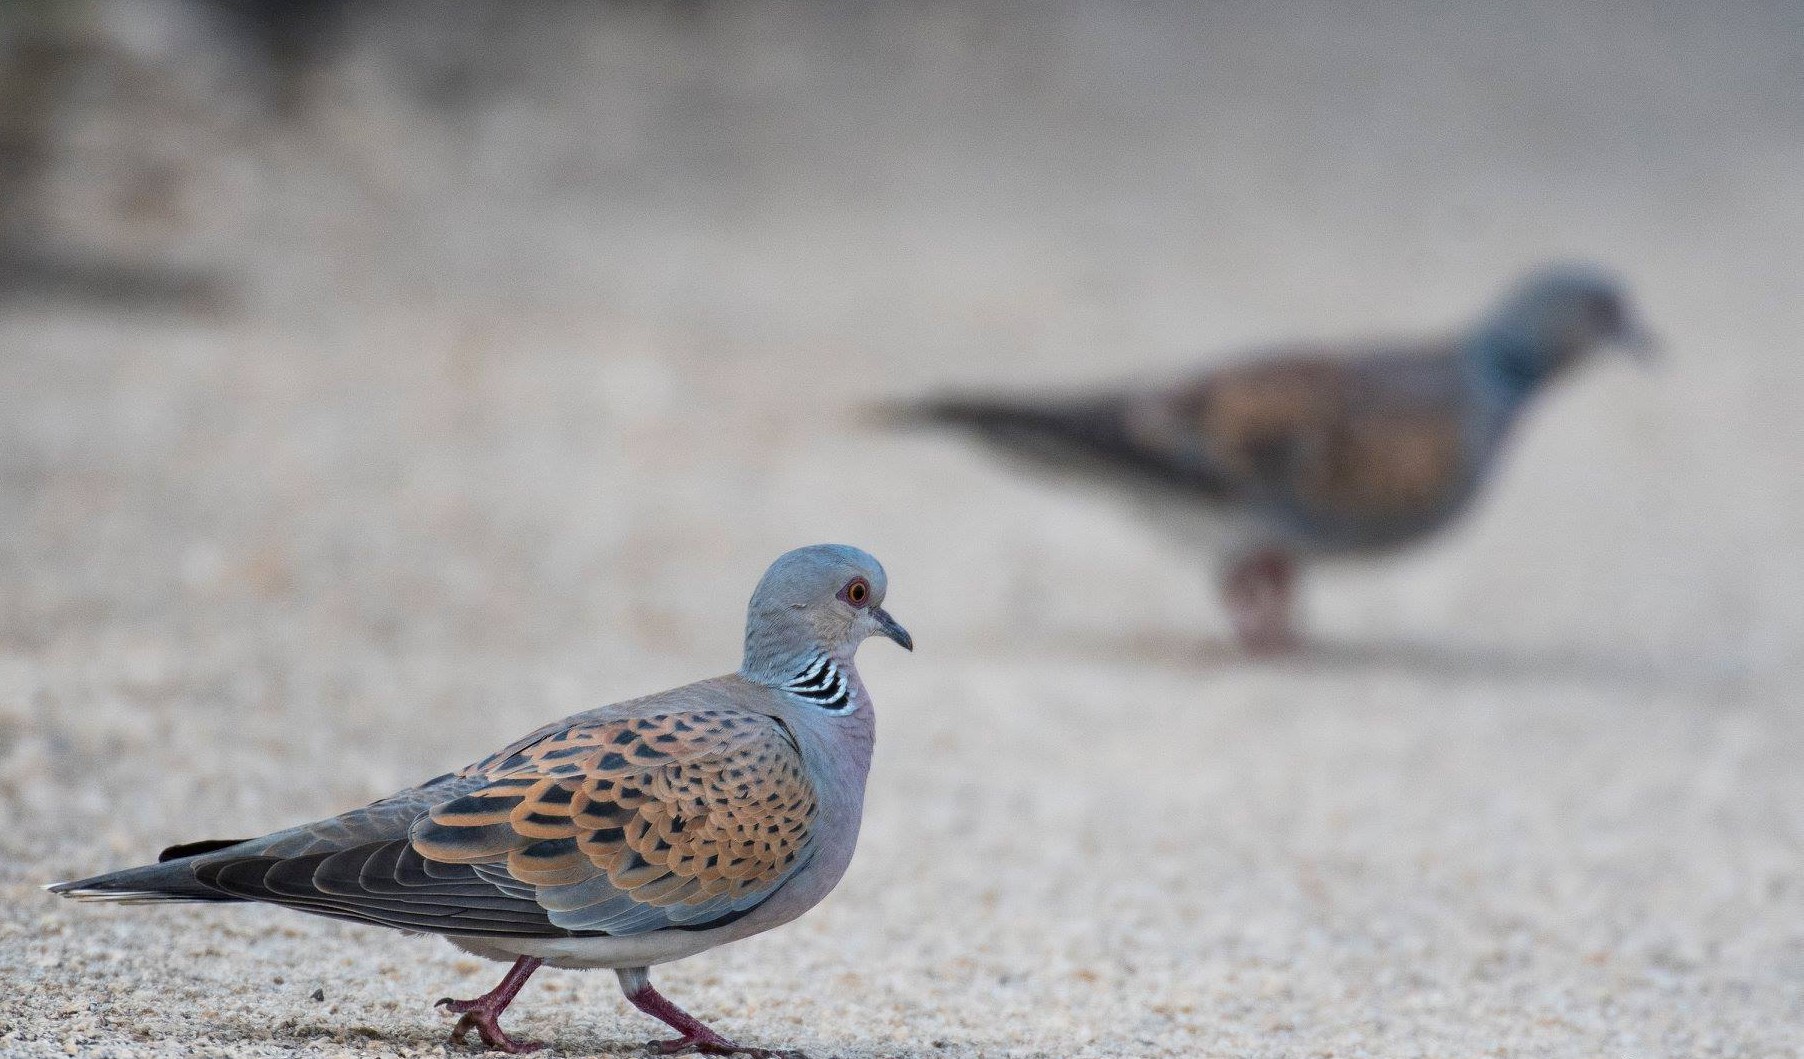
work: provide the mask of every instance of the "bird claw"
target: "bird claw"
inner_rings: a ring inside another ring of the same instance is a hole
[[[530,1052],[545,1047],[541,1042],[513,1040],[502,1031],[498,1021],[527,979],[543,962],[537,958],[521,956],[496,989],[473,1000],[456,1000],[450,997],[441,998],[434,1006],[461,1015],[450,1033],[450,1044],[462,1044],[471,1029],[477,1030],[484,1046],[511,1054]]]
[[[433,1006],[463,1013],[449,1034],[449,1043],[463,1045],[471,1029],[476,1030],[483,1044],[489,1048],[512,1054],[524,1054],[542,1049],[545,1045],[541,1042],[515,1040],[500,1029],[496,1015],[482,1006],[479,1001],[459,1001],[446,997]]]

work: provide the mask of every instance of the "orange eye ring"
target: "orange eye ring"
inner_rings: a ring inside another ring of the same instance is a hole
[[[840,594],[840,598],[854,607],[863,608],[870,600],[870,586],[868,581],[862,577],[856,577],[845,585]]]

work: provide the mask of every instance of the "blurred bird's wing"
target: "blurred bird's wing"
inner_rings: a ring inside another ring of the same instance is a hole
[[[1168,397],[1160,408],[1142,413],[1150,438],[1169,430],[1233,485],[1233,495],[1276,510],[1319,536],[1361,538],[1435,516],[1458,493],[1467,467],[1468,428],[1456,364],[1450,355],[1381,355],[1362,358],[1298,357],[1245,365],[1215,374]]]
[[[1056,467],[1120,479],[1136,479],[1210,500],[1252,506],[1307,529],[1360,537],[1373,528],[1430,516],[1456,489],[1466,462],[1457,367],[1447,351],[1351,358],[1305,349],[1229,367],[1175,387],[1064,401],[1034,402],[952,399],[923,405],[915,417],[970,428],[1000,447]]]

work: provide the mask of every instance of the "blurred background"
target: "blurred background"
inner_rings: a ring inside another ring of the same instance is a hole
[[[736,1037],[842,1055],[1798,1055],[1804,981],[1804,719],[1804,476],[1804,8],[1791,0],[1678,3],[782,3],[307,0],[8,0],[0,5],[0,969],[38,987],[0,998],[0,1053],[186,1055],[197,1037],[234,1053],[435,1048],[446,1029],[426,1002],[490,976],[448,948],[261,909],[99,911],[50,903],[36,884],[145,859],[167,842],[265,830],[355,804],[477,756],[548,718],[734,667],[747,593],[779,550],[824,539],[860,544],[883,559],[917,655],[871,646],[861,663],[884,716],[863,851],[838,895],[790,929],[672,968],[665,989]],[[1249,664],[1231,652],[1208,566],[1109,501],[1025,480],[957,440],[889,435],[869,422],[870,402],[946,388],[1052,389],[1174,374],[1276,340],[1432,331],[1460,324],[1527,266],[1568,256],[1612,265],[1667,346],[1655,371],[1604,358],[1538,405],[1476,515],[1429,548],[1308,580],[1309,655]],[[557,975],[518,1004],[515,1027],[577,1053],[631,1052],[647,1032],[602,976]]]

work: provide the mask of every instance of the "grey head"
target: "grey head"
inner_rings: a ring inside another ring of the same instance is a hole
[[[1652,353],[1654,343],[1629,306],[1621,283],[1609,272],[1594,265],[1564,264],[1544,267],[1526,276],[1481,322],[1465,342],[1465,354],[1485,394],[1505,404],[1519,404],[1600,347],[1615,345],[1640,356]]]
[[[790,551],[774,560],[752,595],[748,609],[742,677],[775,687],[793,679],[800,667],[823,656],[849,663],[860,644],[872,635],[881,635],[912,651],[912,637],[881,607],[888,587],[885,572],[874,557],[855,547],[823,543]]]

